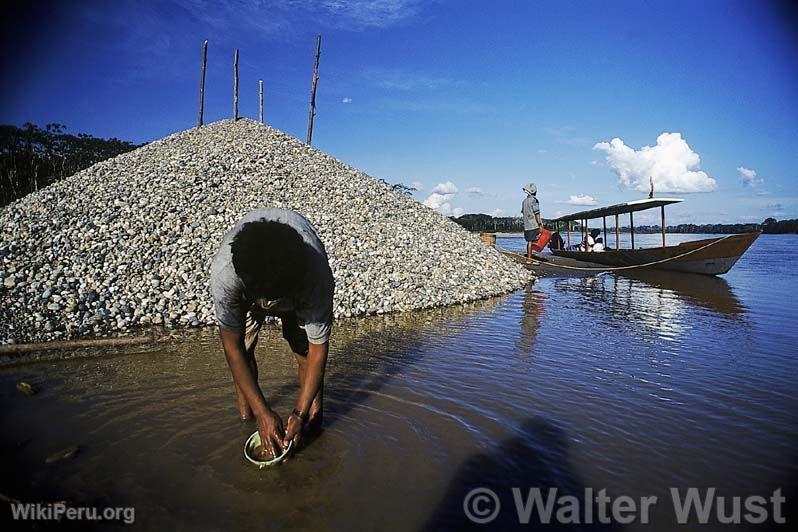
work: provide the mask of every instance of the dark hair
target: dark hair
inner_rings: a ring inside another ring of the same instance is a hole
[[[594,229],[590,231],[590,236],[592,236],[594,238],[601,233],[601,230],[598,229]]]
[[[267,298],[271,300],[278,299],[296,290],[303,281],[308,268],[309,255],[306,244],[299,233],[288,225],[274,221],[261,220],[245,223],[233,239],[231,246],[233,267],[243,283],[246,293],[251,297]]]

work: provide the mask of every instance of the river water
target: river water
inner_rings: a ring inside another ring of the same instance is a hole
[[[221,530],[404,530],[465,528],[472,524],[463,511],[463,497],[476,487],[493,489],[501,505],[493,526],[507,530],[519,523],[511,488],[558,488],[558,494],[583,495],[585,488],[604,489],[609,497],[659,497],[647,527],[639,523],[580,526],[590,529],[673,530],[676,519],[669,488],[715,488],[721,496],[771,495],[779,487],[792,503],[798,470],[797,298],[792,257],[798,236],[762,236],[726,277],[714,278],[667,274],[545,278],[524,290],[477,304],[432,311],[337,322],[326,383],[325,431],[286,464],[258,471],[243,460],[242,445],[255,426],[237,421],[232,382],[214,330],[188,332],[168,345],[82,351],[77,358],[8,365],[0,369],[2,494],[27,502],[66,500],[71,506],[134,506],[135,528]],[[263,334],[258,349],[262,386],[268,401],[284,416],[291,410],[297,390],[292,359],[277,330]],[[47,455],[73,445],[81,446],[76,458],[59,464],[44,464]],[[31,398],[14,388],[23,379],[40,391]],[[522,249],[521,238],[499,238],[500,247]],[[656,245],[660,235],[637,235],[637,243]],[[695,235],[670,235],[670,241],[702,238]]]

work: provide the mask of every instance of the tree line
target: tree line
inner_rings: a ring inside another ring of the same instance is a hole
[[[51,123],[42,128],[27,122],[21,127],[10,125],[0,125],[0,207],[99,162],[132,150],[140,146],[134,143],[113,138],[105,139],[82,133],[75,135],[66,133],[66,125]]]
[[[753,223],[743,224],[683,224],[666,226],[667,233],[718,234],[736,234],[762,230],[764,233],[775,234],[798,233],[798,219],[785,220],[779,221],[773,218],[768,218],[760,224]],[[523,220],[519,217],[495,217],[485,214],[466,214],[459,217],[449,217],[455,222],[472,232],[523,232]],[[635,226],[635,233],[661,233],[661,226],[656,225]],[[580,231],[580,225],[572,221],[571,231]],[[620,227],[620,231],[626,233],[631,231],[629,226]],[[544,224],[552,228],[549,220],[543,219]]]

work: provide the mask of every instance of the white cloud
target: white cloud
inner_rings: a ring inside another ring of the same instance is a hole
[[[430,208],[436,210],[442,214],[446,214],[450,213],[452,208],[449,202],[452,195],[432,193],[423,201],[423,204]]]
[[[464,214],[464,209],[459,207],[452,209],[452,214],[454,217],[458,217]]]
[[[552,136],[556,142],[560,144],[574,146],[585,145],[589,145],[590,139],[587,138],[578,134],[578,130],[574,127],[565,125],[567,126],[551,127],[542,128],[544,131]]]
[[[708,192],[717,189],[717,181],[700,170],[700,156],[691,149],[680,133],[662,133],[657,139],[657,146],[644,146],[639,151],[629,147],[619,138],[614,138],[609,142],[598,142],[592,149],[606,153],[606,161],[619,178],[619,184],[644,192],[649,191],[649,177],[653,177],[656,192]]]
[[[430,195],[424,200],[423,204],[437,211],[441,214],[447,216],[451,215],[458,216],[463,213],[462,207],[452,208],[451,201],[457,193],[458,189],[456,185],[450,181],[436,184],[433,188]]]
[[[567,203],[571,205],[584,206],[589,206],[596,205],[597,201],[592,196],[586,195],[571,195]]]
[[[344,97],[342,100],[342,103],[347,104],[351,103],[352,101],[352,99],[348,97]]]
[[[418,14],[423,4],[420,0],[318,0],[311,2],[301,0],[292,2],[315,7],[324,12],[326,16],[338,17],[349,24],[366,28],[373,27],[382,28],[402,22]]]
[[[764,178],[757,178],[757,171],[741,166],[737,167],[737,171],[740,177],[741,181],[744,186],[753,187],[764,183]]]
[[[411,184],[412,187],[416,189],[416,191],[420,191],[424,190],[424,186],[422,182],[418,181],[413,181]]]
[[[469,187],[465,192],[470,196],[480,198],[491,198],[496,197],[496,194],[489,192],[484,191],[479,187]]]
[[[490,214],[495,217],[499,217],[503,215],[505,211],[502,209],[500,208],[496,208],[498,209],[493,210]]]
[[[369,68],[361,73],[366,79],[381,89],[400,91],[422,91],[426,92],[440,90],[450,86],[458,85],[459,83],[449,78],[434,73],[396,68]]]
[[[433,187],[432,192],[435,193],[447,195],[451,194],[452,195],[458,192],[458,189],[454,183],[450,181],[446,181],[448,182],[438,184]]]

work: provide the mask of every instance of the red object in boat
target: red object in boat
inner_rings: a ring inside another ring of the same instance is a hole
[[[537,241],[531,243],[531,250],[534,252],[541,252],[545,248],[549,241],[553,233],[554,232],[541,228],[539,237]]]

